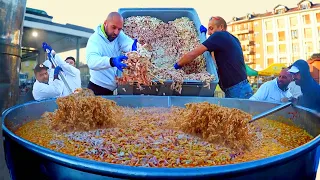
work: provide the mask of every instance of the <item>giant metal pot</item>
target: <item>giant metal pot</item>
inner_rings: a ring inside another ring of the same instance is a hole
[[[289,124],[294,124],[304,129],[316,138],[304,145],[287,152],[274,156],[259,160],[230,165],[195,168],[158,168],[136,167],[99,162],[71,156],[50,150],[32,143],[26,140],[21,138],[13,133],[20,125],[27,121],[39,119],[42,114],[47,111],[54,111],[57,107],[54,99],[37,102],[31,102],[13,107],[5,111],[2,117],[3,123],[2,123],[5,140],[4,141],[6,160],[12,179],[86,179],[90,180],[99,179],[112,179],[116,178],[123,179],[238,179],[314,179],[315,175],[315,158],[316,148],[320,142],[320,117],[310,110],[302,107],[289,107],[267,118],[280,121]],[[152,106],[159,107],[182,106],[186,103],[193,102],[201,102],[205,101],[225,106],[238,108],[253,114],[265,111],[277,105],[272,103],[262,102],[256,102],[248,100],[211,98],[203,97],[176,97],[154,96],[106,96],[106,98],[116,101],[118,105],[133,107],[148,107]]]

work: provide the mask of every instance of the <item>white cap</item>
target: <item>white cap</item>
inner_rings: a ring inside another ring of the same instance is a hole
[[[43,62],[43,66],[44,65],[50,69],[51,69],[52,65],[50,61],[49,60],[45,60],[47,61]]]
[[[293,73],[298,73],[299,71],[299,69],[297,67],[293,66],[288,70],[288,72]]]

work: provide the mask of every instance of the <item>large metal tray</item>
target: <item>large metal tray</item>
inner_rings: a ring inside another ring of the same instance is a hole
[[[171,83],[172,85],[172,80],[168,80],[161,84],[155,80],[158,84],[151,87],[146,87],[143,91],[138,90],[136,85],[122,85],[118,86],[117,90],[117,94],[122,95],[138,95],[142,94],[147,95],[168,95],[173,96],[177,95],[186,96],[214,96],[214,92],[217,85],[219,81],[216,68],[214,64],[212,56],[209,52],[205,52],[204,55],[206,62],[206,67],[208,72],[216,77],[216,79],[210,83],[210,88],[204,87],[204,83],[200,81],[192,80],[188,80],[184,82],[181,94],[175,91],[170,89]],[[125,18],[132,16],[149,16],[157,18],[165,22],[169,22],[182,17],[187,17],[194,22],[196,28],[198,33],[198,36],[201,42],[205,41],[206,37],[204,33],[200,33],[199,28],[201,24],[200,20],[197,13],[194,8],[121,8],[117,11]],[[122,73],[119,71],[117,73],[120,77]]]

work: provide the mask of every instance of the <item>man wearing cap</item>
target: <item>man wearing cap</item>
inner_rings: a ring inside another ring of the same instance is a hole
[[[313,79],[310,72],[308,63],[304,60],[300,59],[293,63],[290,67],[289,72],[293,74],[293,77],[296,84],[301,87],[302,97],[301,95],[298,99],[298,105],[300,105],[317,111],[320,112],[320,87],[318,83]]]
[[[115,12],[111,12],[103,24],[99,25],[89,39],[86,48],[86,56],[87,64],[89,68],[90,76],[90,80],[88,86],[96,95],[112,95],[117,86],[115,77],[116,77],[117,68],[120,72],[127,65],[121,62],[127,59],[127,57],[122,55],[121,56],[121,52],[125,52],[137,50],[137,40],[133,40],[128,36],[124,34],[122,30],[123,26],[123,17],[119,13]]]
[[[289,73],[287,67],[286,69],[282,69],[278,78],[276,78],[273,80],[266,82],[263,84],[261,86],[257,91],[251,98],[250,96],[250,100],[262,101],[266,101],[275,103],[279,103],[286,102],[293,97],[288,87],[288,86],[292,81],[292,75]]]
[[[61,70],[60,68],[56,68],[54,71],[54,76],[52,80],[49,80],[49,75],[48,70],[49,68],[42,64],[37,64],[34,69],[34,73],[35,75],[36,81],[33,86],[33,90],[32,93],[35,100],[42,100],[46,99],[59,97],[62,96],[64,85],[62,81],[58,78],[58,75]]]
[[[242,50],[241,45],[238,39],[230,33],[226,31],[227,27],[226,21],[222,17],[216,16],[218,17],[211,17],[208,24],[209,29],[208,33],[210,37],[200,45],[193,50],[184,55],[174,66],[175,69],[181,69],[185,65],[189,63],[205,52],[205,51],[214,52],[219,78],[220,79],[219,84],[220,88],[224,91],[225,97],[230,98],[240,98],[247,99],[251,97],[253,93],[252,89],[247,79],[245,64]],[[207,29],[201,25],[200,32],[206,33]]]
[[[57,67],[61,68],[63,72],[63,74],[72,92],[74,92],[76,89],[81,88],[81,81],[80,70],[75,67],[72,58],[74,59],[73,57],[69,57],[64,60],[57,54],[55,52],[49,45],[46,45],[46,48],[48,48],[54,57],[55,61],[56,64],[57,62]],[[49,60],[47,60],[43,63],[48,67],[50,67],[48,71],[49,71],[49,80],[53,79],[54,70],[54,66],[52,62]],[[62,96],[66,96],[71,94],[66,86],[67,85],[64,85],[64,89],[62,95]]]

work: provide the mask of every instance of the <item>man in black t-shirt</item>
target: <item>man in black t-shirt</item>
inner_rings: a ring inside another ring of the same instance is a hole
[[[220,78],[219,85],[224,92],[226,98],[241,98],[246,99],[250,98],[253,94],[252,89],[247,79],[245,64],[242,50],[241,45],[238,39],[230,33],[226,31],[227,25],[224,19],[218,16],[210,18],[208,26],[209,28],[208,35],[209,33],[210,37],[200,45],[193,50],[184,55],[174,66],[175,69],[180,69],[184,65],[189,63],[200,55],[204,53],[205,51],[214,52],[214,54],[218,70],[219,80]],[[205,27],[201,25],[200,30],[202,33],[207,31]]]

